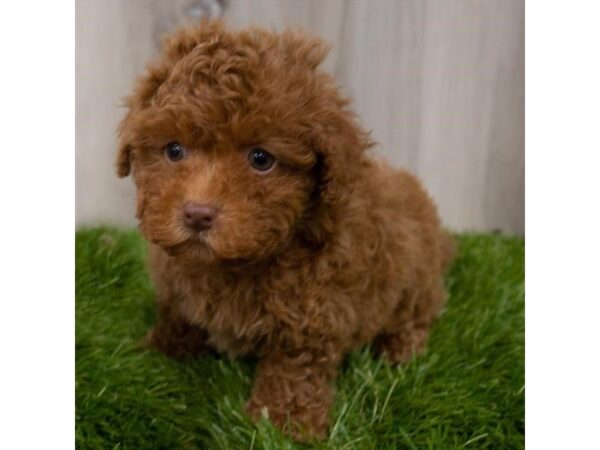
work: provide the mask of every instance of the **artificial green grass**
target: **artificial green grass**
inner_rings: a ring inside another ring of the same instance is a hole
[[[524,243],[522,239],[491,235],[463,235],[459,238],[459,254],[446,280],[451,294],[445,311],[433,328],[427,352],[404,367],[392,367],[375,358],[365,349],[350,355],[337,380],[330,438],[313,446],[320,449],[421,449],[488,448],[507,449],[524,447]],[[137,232],[109,229],[78,231],[76,239],[76,444],[80,449],[304,449],[314,447],[293,443],[265,421],[256,426],[244,415],[244,405],[250,391],[254,365],[250,362],[235,362],[209,355],[189,363],[177,363],[153,351],[139,349],[136,344],[154,322],[153,291],[144,267],[145,247]]]

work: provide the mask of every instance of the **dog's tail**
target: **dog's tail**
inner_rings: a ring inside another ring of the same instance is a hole
[[[441,263],[443,272],[446,272],[454,258],[456,254],[457,248],[455,238],[448,232],[442,229],[440,242],[441,254]]]

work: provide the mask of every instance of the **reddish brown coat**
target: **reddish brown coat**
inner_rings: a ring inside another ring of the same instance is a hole
[[[121,125],[117,166],[120,177],[132,172],[138,191],[137,215],[143,235],[150,241],[150,269],[156,287],[159,320],[149,339],[158,348],[175,357],[197,354],[210,347],[234,357],[251,353],[260,359],[248,411],[256,418],[265,408],[271,420],[298,438],[325,436],[332,397],[331,382],[345,353],[374,341],[375,348],[396,363],[405,361],[424,346],[430,325],[444,302],[443,273],[453,253],[453,241],[441,230],[436,208],[416,178],[372,158],[368,150],[374,145],[359,124],[330,76],[317,70],[328,49],[320,40],[295,32],[275,33],[253,28],[237,32],[216,21],[180,31],[168,40],[160,59],[147,69],[128,101],[129,112]],[[200,236],[185,226],[181,212],[186,201],[209,203],[220,210],[214,226]],[[277,165],[270,173],[260,174],[248,165],[247,150],[259,146],[277,157]],[[173,164],[164,157],[164,145],[177,140],[187,149],[186,159]]]

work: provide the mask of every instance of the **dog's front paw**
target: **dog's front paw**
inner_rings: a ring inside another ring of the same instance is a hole
[[[326,438],[328,429],[329,413],[333,397],[331,382],[335,373],[335,364],[338,360],[328,359],[329,364],[325,364],[312,354],[305,352],[300,352],[293,357],[283,356],[275,353],[260,362],[257,370],[257,374],[247,408],[250,415],[254,420],[259,420],[264,414],[276,426],[296,440],[303,442]]]
[[[412,359],[414,355],[421,353],[425,348],[428,338],[428,330],[420,328],[410,328],[393,334],[380,335],[374,342],[374,349],[375,353],[383,357],[393,364],[402,364],[407,363]]]
[[[251,418],[256,422],[265,417],[274,425],[290,436],[295,440],[301,442],[306,442],[323,439],[327,436],[329,417],[329,403],[307,402],[304,404],[300,404],[293,399],[287,404],[275,398],[268,400],[257,398],[254,395],[247,404],[247,411]]]

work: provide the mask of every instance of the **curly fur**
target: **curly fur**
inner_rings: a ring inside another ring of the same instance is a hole
[[[252,28],[235,33],[219,22],[204,22],[198,27],[181,30],[166,41],[161,57],[139,80],[132,96],[128,98],[128,113],[121,125],[117,167],[120,177],[132,173],[137,187],[137,215],[142,233],[150,243],[150,270],[157,291],[158,323],[149,336],[150,343],[171,356],[181,358],[214,349],[234,357],[251,354],[260,358],[248,409],[255,419],[265,410],[271,421],[299,439],[326,436],[333,380],[345,353],[370,342],[393,362],[405,362],[424,347],[430,326],[444,302],[443,273],[452,256],[453,242],[441,229],[435,206],[415,177],[372,159],[367,150],[374,145],[349,108],[349,101],[340,95],[331,76],[317,70],[328,49],[322,41],[294,31],[278,33]],[[221,210],[212,229],[200,234],[184,227],[182,208],[186,201],[209,202]],[[250,168],[245,154],[254,145],[269,150],[278,160],[271,173],[260,174]],[[164,146],[174,140],[188,148],[187,158],[174,164],[164,158]]]

